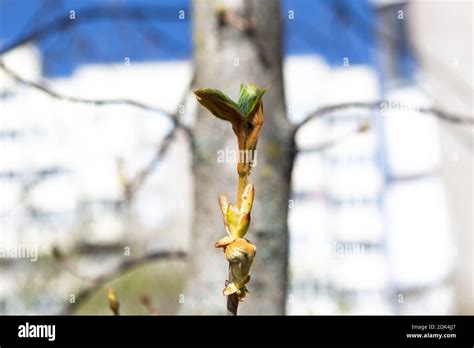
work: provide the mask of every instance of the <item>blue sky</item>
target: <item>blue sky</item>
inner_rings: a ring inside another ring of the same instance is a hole
[[[88,21],[76,21],[76,25],[43,37],[35,42],[43,55],[43,73],[47,76],[66,76],[72,73],[76,67],[82,64],[102,62],[123,62],[125,56],[134,61],[188,59],[192,56],[190,0],[163,1],[159,0],[110,0],[106,1],[92,0],[4,0],[0,0],[0,47],[4,48],[19,37],[50,23],[54,23],[69,16],[69,11],[74,10],[77,19],[89,8],[98,6],[107,12],[119,7],[134,8],[138,7],[145,8],[147,13],[155,13],[152,19],[139,21],[127,19],[96,18]],[[377,67],[375,53],[377,48],[373,30],[375,23],[374,11],[367,1],[327,0],[284,0],[281,14],[284,26],[284,50],[286,55],[301,54],[319,54],[331,64],[341,66],[344,57],[349,57],[351,64],[366,64]],[[184,10],[186,15],[184,21],[178,18],[179,10]],[[410,64],[406,56],[400,58],[403,65]],[[294,20],[287,19],[290,9],[294,14]]]

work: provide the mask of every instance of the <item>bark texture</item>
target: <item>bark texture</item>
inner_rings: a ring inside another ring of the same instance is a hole
[[[263,86],[272,86],[264,97],[265,121],[257,149],[257,162],[248,181],[254,183],[256,193],[250,229],[246,237],[257,246],[257,255],[252,268],[252,277],[248,287],[251,292],[245,302],[239,306],[239,314],[284,314],[287,286],[288,246],[288,234],[287,219],[291,169],[293,162],[294,146],[291,134],[291,126],[286,117],[284,99],[281,55],[281,18],[279,2],[274,0],[232,1],[197,0],[193,2],[194,35],[197,88],[207,87],[219,89],[236,100],[238,96],[240,84],[253,82]],[[229,124],[215,118],[204,107],[198,107],[195,129],[195,149],[193,154],[194,190],[194,219],[188,282],[181,313],[206,314],[226,314],[226,298],[222,293],[228,269],[228,264],[221,250],[213,247],[215,241],[226,234],[217,202],[218,195],[227,195],[234,204],[236,199],[237,177],[236,163],[218,163],[219,150],[237,150],[236,140]],[[220,8],[232,14],[225,21],[216,14]]]

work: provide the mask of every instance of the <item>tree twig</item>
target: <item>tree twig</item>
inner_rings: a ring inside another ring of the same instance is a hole
[[[227,296],[227,315],[230,316],[236,316],[238,312],[239,300],[238,296],[236,293],[230,294],[232,295]],[[227,282],[226,280],[225,286],[229,285],[228,284],[233,282],[233,276],[231,268],[229,263],[228,279],[229,278]]]
[[[126,105],[166,116],[173,124],[171,129],[164,138],[158,147],[150,162],[131,179],[128,186],[124,190],[124,197],[127,201],[131,200],[134,194],[141,186],[154,169],[166,152],[178,129],[183,130],[187,137],[191,150],[194,146],[194,136],[190,128],[181,123],[180,116],[182,108],[195,82],[195,72],[192,77],[180,100],[180,101],[174,112],[169,112],[157,107],[133,100],[129,99],[91,99],[64,95],[45,86],[44,84],[25,79],[4,65],[2,58],[0,58],[0,68],[15,81],[36,89],[55,99],[76,103],[84,103],[103,106],[108,105]]]
[[[150,315],[159,315],[159,311],[158,310],[153,304],[149,295],[148,294],[144,294],[140,297],[140,301]]]
[[[84,275],[79,272],[76,267],[71,261],[70,259],[65,256],[61,250],[57,246],[53,246],[52,251],[53,256],[56,261],[59,264],[73,276],[81,280],[90,284],[94,284],[96,283],[96,279],[89,276]]]
[[[162,115],[166,117],[174,124],[182,128],[184,126],[180,124],[174,114],[174,113],[166,111],[158,107],[149,105],[141,102],[129,99],[101,99],[85,98],[65,95],[55,91],[45,86],[44,84],[32,81],[22,77],[18,74],[7,67],[0,57],[0,68],[15,81],[36,89],[46,94],[51,97],[56,99],[74,103],[91,104],[99,106],[106,105],[127,105]]]
[[[152,173],[156,166],[164,155],[169,147],[176,133],[177,127],[173,127],[164,138],[161,142],[154,155],[146,166],[136,174],[131,183],[131,195],[133,196],[138,190],[146,180],[148,176]],[[173,114],[173,118],[177,120],[176,124],[180,124],[180,111],[183,106],[184,109],[185,102],[195,83],[196,74],[193,73],[192,77],[179,102]],[[194,145],[194,140],[192,131],[188,127],[184,127],[189,140],[191,149],[193,149]]]
[[[474,125],[474,117],[463,116],[455,114],[435,108],[418,107],[408,106],[395,101],[385,100],[379,100],[381,101],[367,102],[353,102],[343,103],[321,107],[311,112],[298,124],[294,128],[294,133],[295,133],[310,121],[326,116],[331,113],[353,108],[360,109],[380,109],[382,114],[395,110],[412,110],[424,114],[430,114],[446,122],[463,125]],[[386,106],[387,110],[383,110],[384,106]]]
[[[14,80],[20,83],[38,90],[53,98],[60,100],[74,103],[91,104],[99,106],[114,105],[126,105],[138,108],[147,111],[159,114],[168,118],[172,123],[174,127],[177,127],[183,130],[187,136],[191,146],[194,146],[194,140],[192,132],[190,128],[181,123],[180,118],[180,108],[189,93],[195,81],[195,72],[193,74],[188,87],[185,91],[178,107],[172,112],[167,111],[158,107],[134,100],[125,98],[115,99],[101,99],[85,98],[65,95],[55,91],[41,83],[35,82],[22,77],[20,75],[8,68],[0,57],[0,68],[9,76]]]
[[[144,168],[138,171],[133,178],[129,180],[125,175],[122,158],[117,161],[117,168],[121,184],[122,196],[123,201],[128,205],[131,203],[134,198],[136,193],[144,183],[151,173],[152,173],[167,151],[177,131],[177,127],[173,127],[166,135],[157,148],[157,149],[148,163],[144,167]]]
[[[184,260],[187,254],[183,251],[157,251],[148,254],[141,257],[125,260],[115,267],[106,273],[97,277],[92,280],[92,284],[79,291],[75,296],[75,301],[71,303],[69,302],[62,311],[62,314],[70,314],[78,308],[79,304],[88,298],[98,289],[105,284],[117,278],[124,273],[136,267],[153,261],[165,259],[168,260]]]
[[[364,133],[369,130],[370,126],[368,123],[363,123],[356,129],[352,130],[337,138],[336,139],[332,139],[326,142],[313,146],[301,148],[297,148],[296,151],[299,153],[308,153],[321,152],[326,150],[332,147],[340,144],[348,140],[354,136],[358,134]]]

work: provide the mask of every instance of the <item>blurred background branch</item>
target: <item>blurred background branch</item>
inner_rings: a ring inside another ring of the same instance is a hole
[[[26,85],[42,92],[53,98],[69,102],[89,104],[100,106],[107,105],[127,105],[161,115],[167,117],[175,126],[183,129],[187,135],[190,134],[190,130],[179,122],[179,110],[172,112],[166,111],[158,107],[145,104],[141,102],[129,99],[94,99],[71,96],[64,95],[49,88],[42,83],[34,82],[26,79],[20,76],[7,67],[5,65],[2,59],[0,57],[0,67],[6,74],[19,83]],[[186,89],[187,93],[189,93],[189,89]]]
[[[70,302],[62,309],[62,314],[71,314],[86,300],[96,291],[108,283],[134,268],[156,260],[184,260],[186,257],[186,253],[182,251],[156,251],[137,258],[133,258],[124,260],[107,272],[97,277],[93,278],[79,274],[79,273],[72,264],[72,262],[56,248],[53,251],[56,260],[69,272],[74,276],[81,280],[87,279],[88,285],[79,291],[75,296],[74,302]]]
[[[435,108],[430,108],[406,105],[397,101],[389,100],[382,100],[367,103],[355,102],[351,102],[325,106],[319,108],[309,113],[300,123],[295,126],[295,132],[308,123],[314,120],[339,111],[343,111],[349,109],[378,110],[383,116],[385,109],[389,110],[391,108],[405,110],[413,110],[414,112],[418,112],[422,114],[429,114],[443,121],[455,124],[466,125],[474,125],[474,117],[459,115],[446,111]]]
[[[181,123],[180,116],[183,112],[186,100],[188,96],[191,92],[195,81],[195,74],[193,74],[188,85],[182,95],[177,107],[173,112],[169,112],[155,106],[148,105],[141,102],[129,99],[91,99],[64,95],[49,88],[44,83],[34,82],[26,79],[20,76],[6,66],[0,56],[0,67],[6,74],[19,83],[29,86],[53,98],[73,103],[82,103],[100,106],[115,105],[127,105],[167,117],[172,122],[173,126],[163,139],[157,149],[154,155],[146,166],[137,173],[134,177],[130,179],[122,177],[122,181],[124,200],[129,203],[138,189],[142,186],[146,179],[152,172],[165,154],[178,129],[183,130],[188,139],[191,149],[194,145],[192,129]],[[120,163],[117,168],[120,169]]]

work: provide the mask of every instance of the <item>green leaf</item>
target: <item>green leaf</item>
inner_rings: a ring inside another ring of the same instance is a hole
[[[194,93],[201,104],[209,110],[212,114],[221,119],[229,121],[233,124],[242,122],[242,115],[238,105],[231,99],[221,92],[215,89],[203,88],[204,89],[195,90]]]
[[[240,91],[240,95],[238,105],[244,118],[248,120],[251,120],[256,112],[261,102],[263,96],[267,90],[266,88],[262,88],[252,83],[245,86],[241,84]]]

